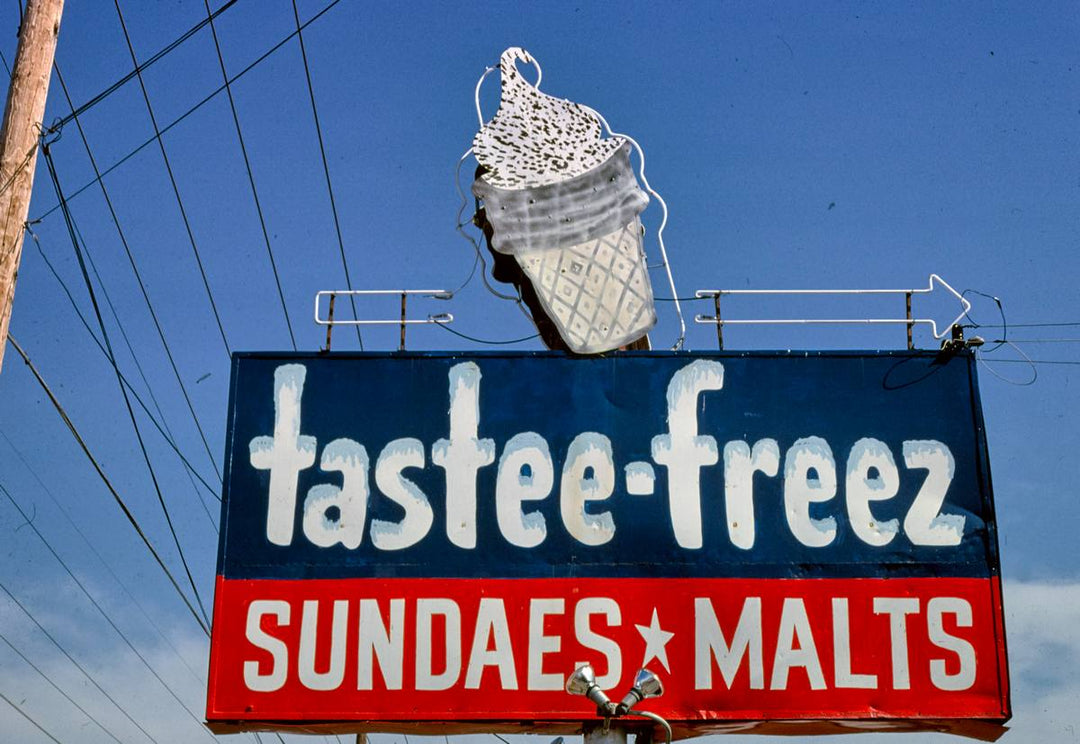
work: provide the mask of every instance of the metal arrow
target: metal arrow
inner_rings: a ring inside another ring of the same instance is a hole
[[[937,274],[930,274],[927,288],[917,289],[703,289],[696,292],[696,298],[713,298],[716,306],[716,313],[712,316],[698,314],[694,322],[719,326],[730,325],[789,325],[812,324],[903,324],[909,327],[909,349],[911,345],[911,327],[917,324],[928,325],[935,339],[942,339],[971,310],[971,303]],[[906,295],[906,318],[888,318],[746,319],[725,320],[720,317],[719,308],[720,297],[726,295],[880,295],[885,294]],[[934,290],[935,284],[940,285],[959,300],[962,310],[940,333],[936,321],[929,318],[912,318],[911,313],[911,296],[918,294],[928,294]]]

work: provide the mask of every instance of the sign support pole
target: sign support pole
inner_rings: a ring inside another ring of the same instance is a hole
[[[597,725],[592,728],[586,728],[583,734],[583,744],[627,744],[627,732],[624,727],[617,725]]]
[[[63,0],[28,0],[23,18],[0,136],[0,211],[3,221],[0,225],[0,366],[6,345],[15,285],[21,254],[34,177],[38,144],[63,7]]]

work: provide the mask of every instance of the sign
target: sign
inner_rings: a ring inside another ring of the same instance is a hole
[[[936,726],[963,719],[1008,720],[1009,707],[1002,604],[989,465],[972,355],[905,351],[870,353],[623,353],[604,358],[575,358],[553,353],[234,354],[207,717],[219,731],[265,724],[339,723],[343,730],[482,731],[504,724],[571,732],[596,714],[590,702],[564,693],[565,680],[579,663],[591,662],[603,688],[618,700],[642,665],[661,676],[667,693],[640,705],[669,719],[681,734],[731,730],[733,722],[913,720]]]

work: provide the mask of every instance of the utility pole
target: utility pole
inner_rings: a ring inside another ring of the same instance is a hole
[[[63,0],[28,0],[21,25],[17,50],[0,135],[0,212],[2,219],[0,226],[0,367],[6,345],[15,287],[34,177],[38,146],[63,6]]]

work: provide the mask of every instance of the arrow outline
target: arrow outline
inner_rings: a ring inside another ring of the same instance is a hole
[[[961,302],[962,311],[939,333],[936,320],[929,318],[866,318],[776,319],[742,319],[726,320],[718,317],[701,314],[695,316],[695,322],[700,324],[729,325],[790,325],[813,324],[879,324],[928,325],[935,339],[940,340],[967,315],[972,306],[970,301],[937,274],[931,272],[926,289],[702,289],[695,292],[697,299],[716,298],[725,295],[796,295],[899,294],[910,295],[931,293],[934,289],[935,282],[945,289]]]

